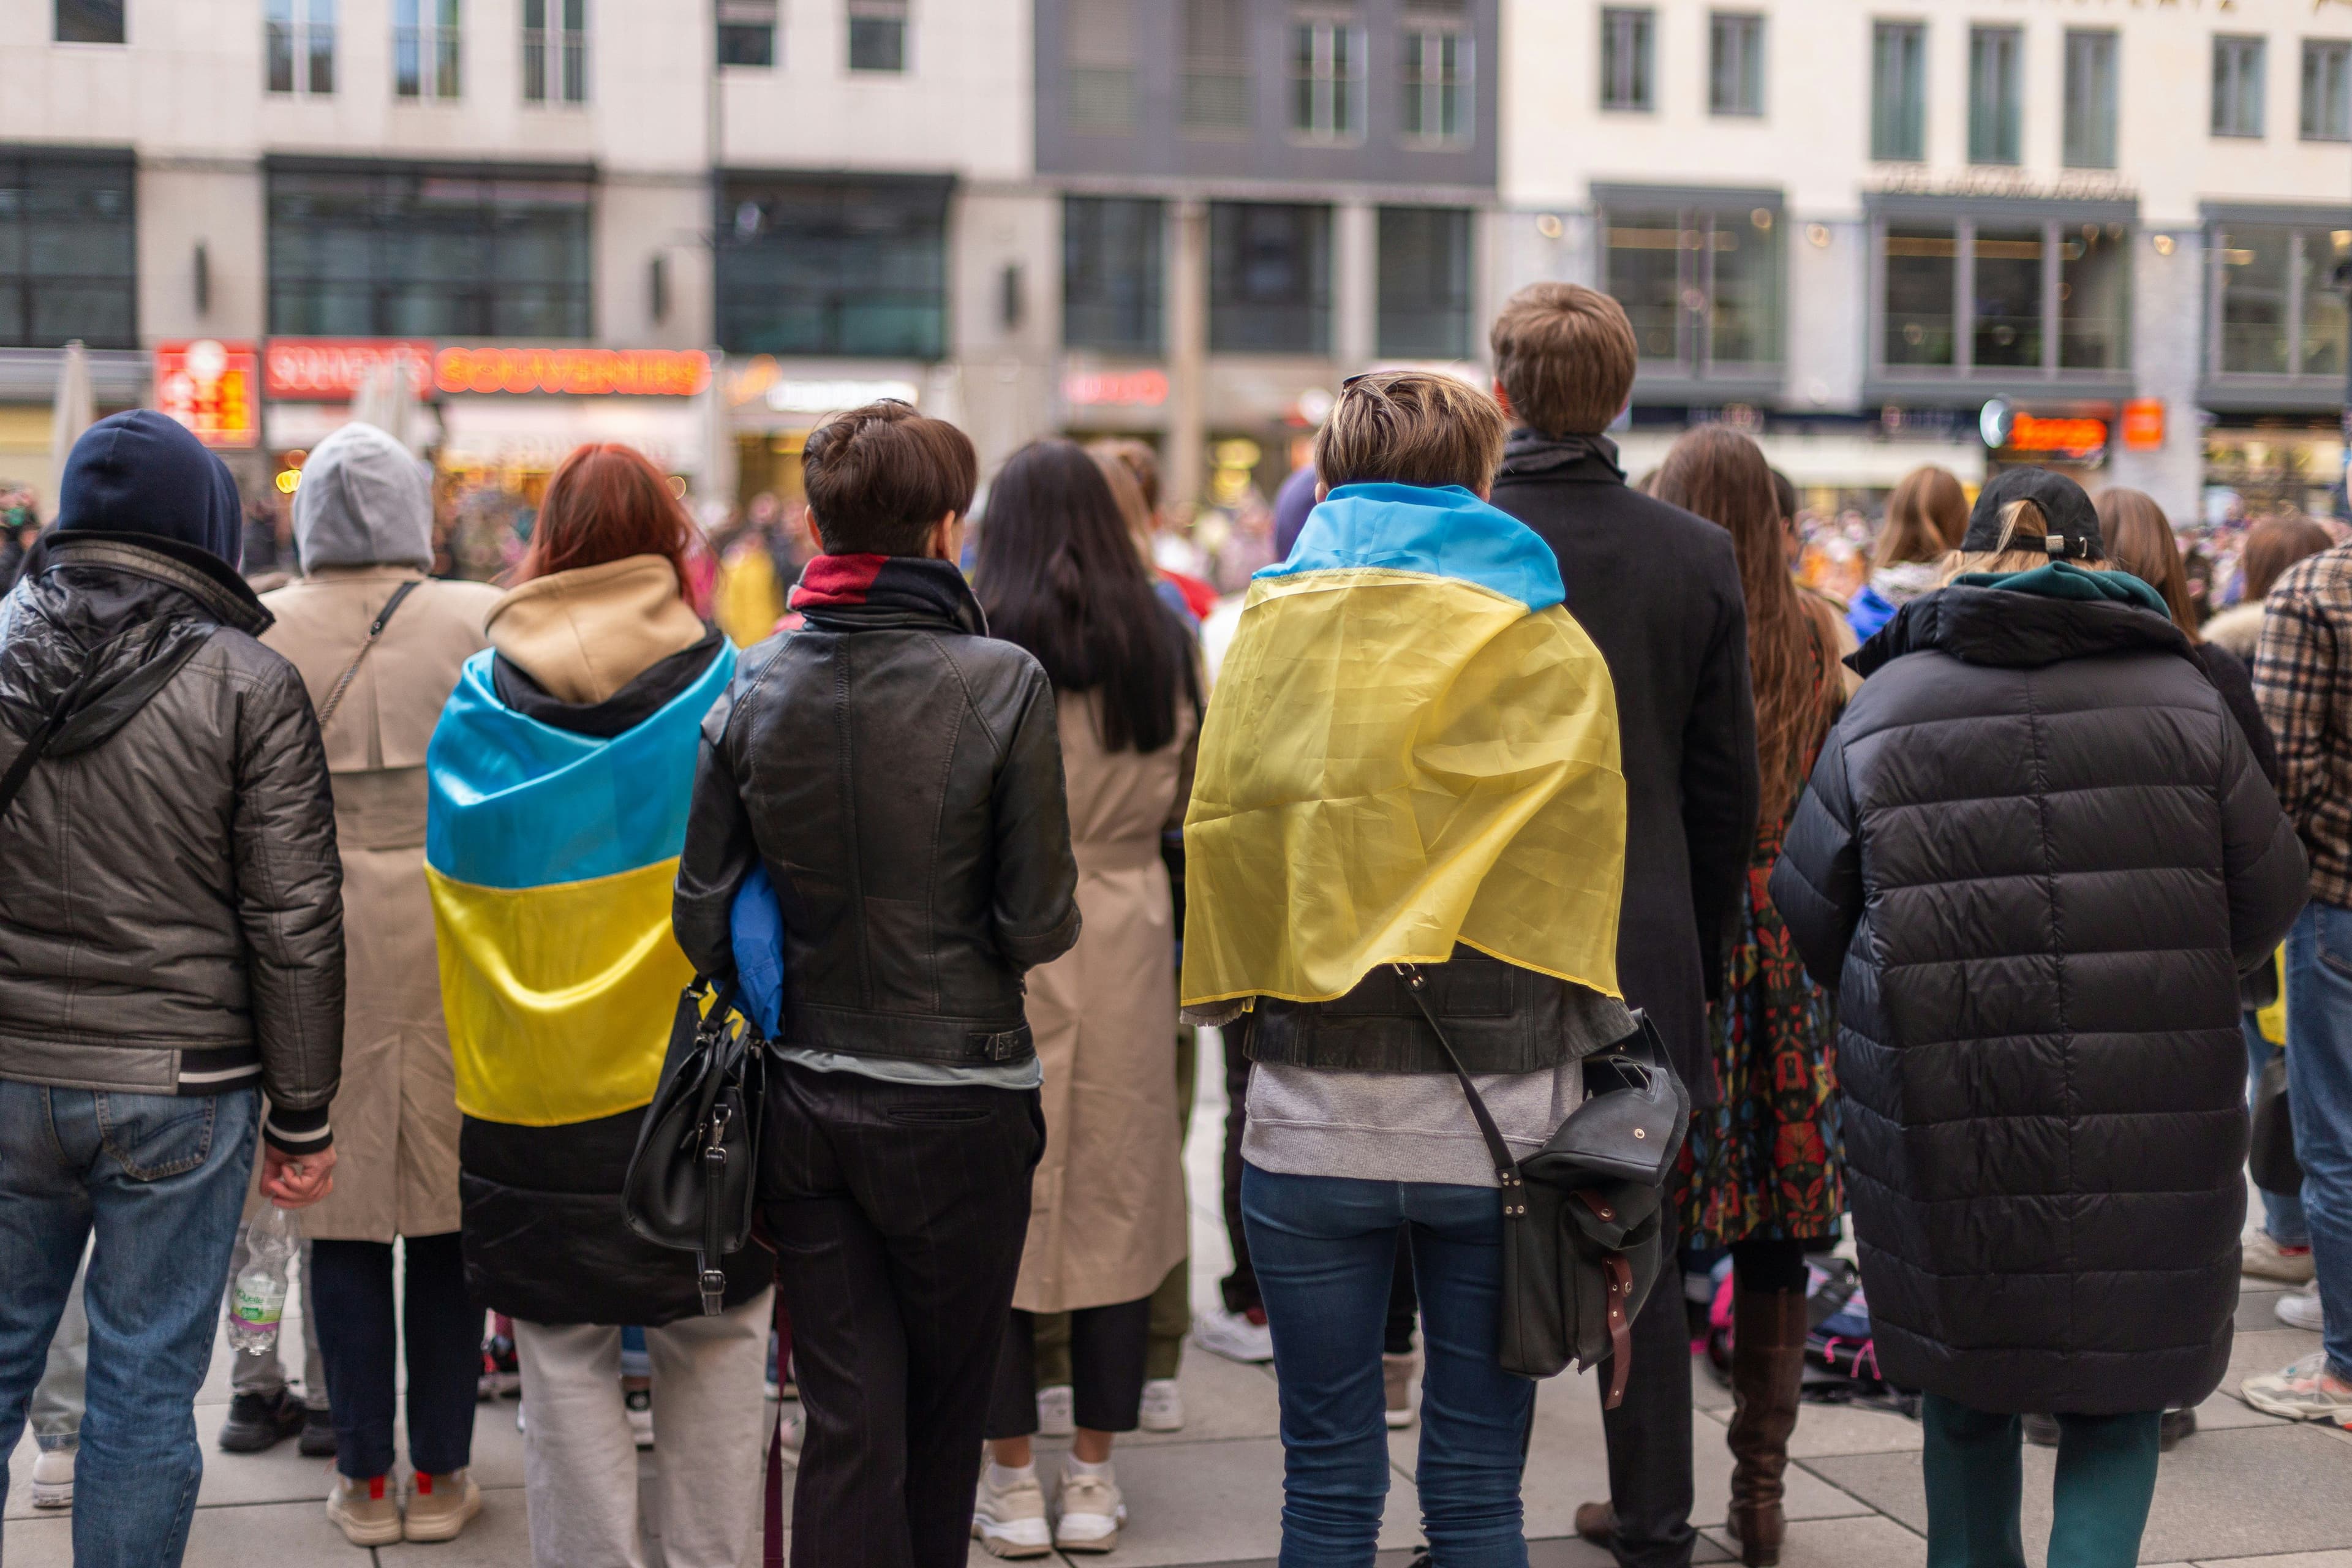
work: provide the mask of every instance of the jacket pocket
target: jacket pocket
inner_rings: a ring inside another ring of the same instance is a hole
[[[151,1182],[186,1173],[204,1164],[211,1152],[218,1112],[217,1096],[176,1097],[101,1091],[94,1096],[102,1145],[132,1181]]]

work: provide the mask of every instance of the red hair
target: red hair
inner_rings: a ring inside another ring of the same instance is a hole
[[[677,574],[680,596],[691,603],[686,560],[693,531],[691,521],[663,474],[638,450],[617,442],[583,445],[566,456],[549,480],[529,547],[514,575],[518,584],[552,574],[605,564],[634,556],[656,555],[668,561]]]

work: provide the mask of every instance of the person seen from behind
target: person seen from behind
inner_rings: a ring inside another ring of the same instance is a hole
[[[1866,681],[1828,738],[1769,889],[1811,973],[1841,1004],[1837,1062],[1853,1213],[1878,1363],[1890,1384],[1923,1390],[1929,1568],[2021,1568],[2021,1415],[2050,1414],[2060,1426],[2050,1563],[2058,1568],[2120,1568],[2136,1561],[2158,1473],[2162,1411],[2196,1405],[2217,1388],[2231,1359],[2246,1143],[2237,978],[2269,955],[2303,901],[2305,858],[2237,723],[2154,588],[2112,565],[2090,498],[2064,476],[2026,468],[1999,474],[1980,491],[1949,584],[1906,604],[1858,655]]]
[[[1848,623],[1858,638],[1870,638],[1904,605],[1937,586],[1946,558],[1958,547],[1969,514],[1967,494],[1957,477],[1944,468],[1926,464],[1905,474],[1889,498],[1885,518],[1874,547],[1872,569],[1863,588],[1853,597]]]
[[[782,923],[783,1016],[771,1051],[761,1184],[762,1212],[779,1249],[804,1424],[793,1512],[795,1568],[948,1568],[969,1555],[982,1444],[1030,1219],[1033,1174],[1045,1144],[1038,1044],[1024,1011],[1024,976],[1069,952],[1082,928],[1053,683],[1034,656],[994,637],[956,563],[977,479],[976,453],[962,431],[889,400],[839,415],[810,435],[803,458],[809,503],[825,552],[809,563],[790,603],[805,625],[750,652],[722,705],[709,713],[673,910],[678,939],[701,973],[733,976],[734,900],[755,869],[771,882]]]
[[[1658,473],[1656,498],[1719,524],[1732,536],[1746,598],[1748,655],[1756,716],[1762,808],[1721,994],[1710,1010],[1709,1033],[1721,1102],[1694,1112],[1681,1161],[1683,1247],[1730,1250],[1734,1270],[1732,1384],[1735,1405],[1726,1438],[1734,1461],[1727,1523],[1748,1565],[1777,1563],[1786,1530],[1781,1498],[1790,1436],[1797,1421],[1808,1322],[1806,1247],[1834,1241],[1846,1202],[1832,1063],[1834,1013],[1826,994],[1803,972],[1767,888],[1796,798],[1845,695],[1837,616],[1825,600],[1798,586],[1787,570],[1771,472],[1753,440],[1719,425],[1678,437]]]
[[[304,1219],[310,1279],[305,1325],[318,1335],[332,1412],[337,1478],[326,1511],[354,1546],[453,1539],[481,1506],[469,1469],[482,1314],[468,1296],[461,1256],[457,1110],[449,1043],[443,1019],[432,904],[425,875],[427,745],[465,662],[486,646],[485,621],[499,596],[489,585],[431,580],[433,505],[431,471],[393,436],[358,422],[339,427],[312,449],[293,503],[294,540],[303,575],[262,600],[277,620],[263,640],[299,669],[321,724],[337,816],[348,961],[338,1189]],[[406,1431],[413,1474],[404,1486],[394,1474],[396,1360],[405,1346]],[[402,1251],[402,1301],[394,1312],[394,1240]]]
[[[1637,342],[1622,305],[1603,293],[1569,283],[1541,283],[1522,289],[1508,300],[1490,332],[1498,390],[1514,429],[1494,489],[1494,504],[1528,523],[1555,555],[1569,609],[1602,654],[1615,694],[1628,809],[1616,972],[1629,1005],[1647,1012],[1696,1109],[1719,1101],[1707,1032],[1707,1005],[1722,986],[1725,935],[1736,926],[1759,817],[1758,750],[1740,557],[1724,528],[1628,487],[1606,429],[1625,405],[1634,380]],[[1633,1326],[1633,1350],[1622,1404],[1604,1410],[1611,1500],[1582,1503],[1574,1516],[1579,1535],[1608,1545],[1622,1568],[1687,1568],[1694,1552],[1690,1353],[1675,1238],[1676,1203],[1662,1209],[1662,1274]]]
[[[2248,528],[2240,554],[2242,593],[2239,602],[2213,616],[2202,628],[2206,641],[2227,648],[2252,668],[2257,654],[2268,594],[2288,567],[2332,547],[2335,542],[2326,528],[2307,516],[2291,513],[2263,518]]]
[[[1581,1096],[1580,1058],[1633,1032],[1614,976],[1625,809],[1612,691],[1600,654],[1564,606],[1559,565],[1538,537],[1485,500],[1507,431],[1490,396],[1444,374],[1402,371],[1353,378],[1316,441],[1322,500],[1286,561],[1258,573],[1209,710],[1187,827],[1187,905],[1182,997],[1192,1022],[1223,1025],[1254,1059],[1240,1201],[1273,1337],[1286,1469],[1281,1560],[1286,1568],[1365,1568],[1373,1561],[1390,1473],[1382,1354],[1400,1236],[1408,1233],[1426,1347],[1418,1501],[1433,1559],[1461,1568],[1519,1568],[1527,1563],[1519,1478],[1536,1389],[1497,1362],[1503,1244],[1496,1166],[1450,1061],[1392,966],[1422,963],[1453,1044],[1512,1148],[1528,1154],[1550,1136]]]
[[[318,727],[299,671],[258,640],[273,619],[238,574],[243,512],[228,469],[180,424],[149,410],[101,419],[76,442],[61,477],[59,515],[0,609],[0,1457],[13,1450],[87,1243],[88,1416],[80,1430],[72,1554],[82,1568],[173,1568],[182,1561],[204,1467],[193,1407],[209,1365],[230,1251],[259,1144],[261,1195],[283,1208],[303,1208],[329,1194],[336,1158],[328,1114],[338,1089],[344,1016],[344,949],[334,805]]]
[[[425,870],[439,941],[442,999],[455,1068],[465,1282],[476,1305],[510,1315],[525,1400],[524,1474],[532,1556],[539,1568],[641,1563],[638,1459],[621,1381],[624,1327],[643,1327],[650,1357],[661,1541],[672,1568],[733,1568],[751,1531],[767,1427],[761,1381],[772,1310],[772,1256],[755,1243],[725,1259],[724,1310],[705,1316],[691,1256],[642,1239],[626,1226],[620,1193],[692,966],[670,934],[669,890],[686,834],[699,724],[736,668],[734,648],[689,605],[684,559],[692,525],[659,470],[632,447],[608,443],[575,448],[551,476],[516,584],[488,608],[488,648],[467,658],[429,744]]]

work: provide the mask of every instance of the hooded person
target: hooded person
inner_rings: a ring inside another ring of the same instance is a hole
[[[0,608],[0,1452],[15,1446],[47,1343],[88,1244],[89,1408],[78,1455],[77,1559],[173,1565],[181,1561],[203,1468],[192,1409],[210,1361],[218,1300],[259,1141],[265,1197],[289,1208],[326,1195],[335,1158],[328,1118],[341,1068],[344,983],[340,870],[326,760],[299,672],[258,640],[273,619],[236,574],[243,517],[226,468],[173,420],[142,410],[99,421],[76,444],[61,478],[59,519]]]
[[[2132,1562],[2155,1485],[2162,1411],[2201,1403],[2229,1368],[2246,1198],[2238,976],[2270,955],[2305,901],[2305,856],[2239,727],[2154,588],[2109,565],[2096,512],[2077,484],[2042,469],[1999,474],[1980,492],[1948,584],[1905,604],[1854,658],[1866,680],[1829,737],[1791,822],[1769,890],[1811,974],[1841,1002],[1837,1064],[1853,1209],[1879,1367],[1890,1383],[1924,1391],[1930,1562],[2017,1561],[2020,1415],[2053,1414],[2061,1428],[2052,1562]]]
[[[460,1250],[457,1105],[450,1046],[443,1019],[433,911],[424,869],[427,743],[466,660],[488,645],[484,623],[499,593],[487,584],[431,579],[433,503],[430,470],[397,439],[372,425],[347,423],[314,447],[293,500],[294,538],[303,576],[262,599],[277,621],[263,640],[295,664],[319,715],[332,787],[342,873],[347,961],[342,1149],[337,1192],[305,1220],[313,1302],[331,1400],[338,1477],[327,1510],[354,1545],[387,1544],[403,1539],[402,1491],[393,1481],[395,1353],[394,1240],[404,1253],[408,1447],[415,1471],[406,1502],[406,1540],[450,1539],[480,1503],[467,1471],[479,1354],[480,1310],[469,1313]]]

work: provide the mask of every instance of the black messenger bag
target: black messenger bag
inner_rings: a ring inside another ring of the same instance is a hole
[[[764,1046],[736,1010],[733,982],[719,987],[698,976],[681,995],[665,1062],[625,1180],[622,1203],[629,1228],[649,1242],[695,1253],[703,1311],[711,1316],[723,1310],[727,1277],[719,1262],[749,1244],[756,1207],[760,1135],[764,1106]]]

